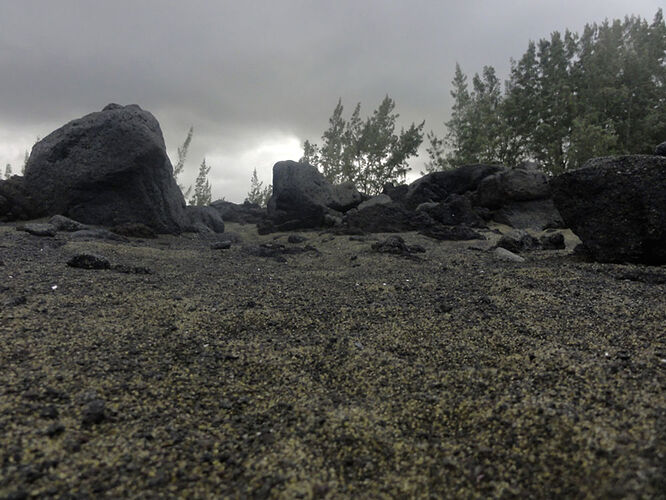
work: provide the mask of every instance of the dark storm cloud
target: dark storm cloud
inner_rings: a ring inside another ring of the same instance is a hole
[[[449,84],[457,60],[468,75],[481,70],[484,64],[494,65],[506,77],[510,57],[519,58],[530,40],[548,36],[553,30],[581,30],[584,24],[634,13],[652,20],[660,2],[644,0],[555,2],[505,1],[295,1],[184,1],[3,0],[0,4],[0,162],[7,156],[7,142],[46,133],[64,122],[112,102],[137,103],[154,113],[162,124],[170,151],[175,151],[191,123],[196,128],[188,168],[192,178],[204,154],[229,164],[214,166],[215,195],[239,201],[246,190],[252,167],[257,166],[267,179],[273,160],[250,154],[263,144],[309,138],[317,141],[339,96],[349,111],[358,100],[370,112],[388,92],[395,100],[404,125],[426,119],[426,128],[441,131],[450,109]],[[251,165],[260,159],[268,165]]]

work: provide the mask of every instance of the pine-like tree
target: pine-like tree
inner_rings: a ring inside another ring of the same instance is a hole
[[[7,163],[5,168],[5,172],[4,175],[5,179],[9,179],[12,175],[12,169],[11,164]]]
[[[269,184],[267,187],[263,188],[263,182],[259,181],[256,169],[255,168],[251,177],[250,189],[245,200],[246,202],[255,203],[262,207],[265,207],[272,193],[272,185]]]
[[[210,204],[212,200],[211,197],[211,186],[207,176],[212,168],[206,165],[206,159],[204,158],[200,166],[198,175],[195,182],[194,194],[190,200],[190,205],[201,206],[205,206]]]
[[[193,126],[191,126],[188,131],[188,133],[184,142],[177,150],[178,159],[173,169],[173,176],[182,192],[185,198],[189,197],[192,190],[192,185],[186,188],[178,182],[178,178],[184,170],[185,163],[187,156],[189,148],[193,135]]]
[[[303,159],[308,160],[316,159],[317,163],[328,180],[335,183],[350,181],[360,190],[369,194],[375,194],[381,191],[385,183],[404,179],[408,168],[408,158],[417,155],[417,151],[423,139],[422,129],[424,124],[416,125],[412,123],[408,129],[396,133],[395,126],[398,114],[394,113],[395,102],[387,95],[370,117],[362,120],[360,115],[361,105],[357,104],[349,120],[342,119],[343,105],[339,100],[329,121],[329,127],[322,136],[323,144],[321,148],[305,140]]]

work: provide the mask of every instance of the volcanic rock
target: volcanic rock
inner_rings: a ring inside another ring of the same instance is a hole
[[[211,206],[186,206],[186,212],[189,218],[191,226],[197,232],[206,232],[223,233],[225,229],[224,221],[218,210]]]
[[[390,204],[379,204],[371,206],[362,210],[352,211],[346,215],[346,223],[350,229],[355,229],[367,232],[399,232],[417,230],[423,229],[430,226],[434,223],[431,217],[425,212],[416,212],[409,210],[398,204],[394,203]]]
[[[67,265],[71,267],[85,269],[110,269],[112,264],[105,258],[97,255],[81,253],[73,256],[68,260]]]
[[[580,238],[595,260],[602,262],[632,262],[658,265],[666,263],[666,157],[645,155],[624,156],[596,158],[588,161],[583,168],[562,174],[553,179],[554,201],[565,222]]]
[[[260,205],[246,201],[242,204],[238,204],[222,200],[212,202],[210,206],[216,209],[224,221],[231,222],[235,222],[243,224],[256,224],[265,220],[267,213],[265,209],[260,207]]]
[[[24,231],[35,236],[47,237],[51,237],[55,236],[57,231],[55,226],[51,224],[37,223],[27,223],[16,227],[16,229],[20,231]]]
[[[174,233],[182,231],[187,225],[184,198],[173,177],[173,170],[167,154],[160,126],[154,116],[136,105],[123,106],[112,104],[102,110],[72,121],[50,134],[35,145],[26,166],[24,184],[25,190],[35,203],[36,211],[41,215],[66,215],[84,223],[109,226],[130,222],[141,222],[159,232]]]
[[[88,226],[79,222],[64,216],[60,215],[55,215],[49,219],[49,224],[53,225],[58,231],[71,232],[88,229]]]
[[[524,230],[514,230],[502,236],[497,244],[497,246],[508,250],[514,253],[520,253],[524,251],[528,251],[537,249],[540,247],[539,240]]]
[[[35,218],[39,215],[34,202],[25,188],[24,178],[20,176],[13,176],[8,179],[0,180],[0,221],[4,221],[25,220]]]
[[[655,147],[655,155],[662,156],[666,156],[666,140]]]
[[[335,216],[361,202],[361,196],[350,184],[336,187],[330,184],[318,170],[312,165],[290,161],[283,161],[275,164],[273,168],[273,193],[268,203],[268,215],[276,230],[290,230],[304,228],[323,227],[326,223],[326,214]]]
[[[463,194],[469,191],[475,191],[483,179],[500,171],[504,168],[496,165],[473,164],[464,166],[454,169],[430,173],[411,183],[405,196],[405,203],[407,207],[414,209],[423,202],[437,202],[445,201],[451,194]]]

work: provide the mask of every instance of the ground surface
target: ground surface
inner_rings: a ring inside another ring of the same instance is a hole
[[[277,259],[252,255],[247,247],[260,241],[273,241],[274,235],[258,237],[253,226],[227,225],[243,240],[228,250],[211,250],[210,242],[193,235],[123,243],[69,241],[66,233],[43,239],[0,225],[0,498],[59,497],[71,498],[238,497],[326,498],[455,497],[659,497],[665,491],[666,435],[666,269],[589,263],[577,260],[567,251],[529,253],[525,264],[496,262],[489,252],[469,248],[473,242],[441,243],[409,232],[404,240],[427,248],[418,261],[370,251],[374,235],[361,242],[327,234],[307,233],[308,242],[290,245],[285,234],[277,240],[288,248],[310,245],[317,249]],[[113,264],[150,267],[152,274],[70,268],[67,259],[83,251],[105,256]]]

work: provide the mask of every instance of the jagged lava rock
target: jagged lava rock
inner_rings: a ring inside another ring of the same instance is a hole
[[[102,110],[72,121],[48,135],[34,146],[26,167],[24,186],[26,191],[34,201],[40,215],[65,215],[87,224],[111,226],[129,222],[141,222],[159,232],[176,233],[186,228],[188,224],[183,196],[174,179],[172,165],[167,155],[159,123],[152,114],[135,105],[123,106],[111,103]]]
[[[650,264],[666,264],[666,157],[645,155],[630,155],[626,156],[595,158],[590,160],[580,169],[559,175],[551,181],[555,203],[566,223],[580,238],[594,259],[601,262],[632,262]]]
[[[268,215],[277,228],[286,223],[290,229],[321,227],[325,224],[325,216],[330,213],[345,211],[359,204],[362,200],[361,195],[350,185],[334,186],[326,180],[322,174],[312,165],[290,161],[283,161],[275,164],[273,168],[273,193],[268,202]]]
[[[476,164],[462,166],[455,169],[435,172],[426,175],[410,184],[404,198],[404,202],[407,207],[414,209],[423,202],[442,202],[452,194],[463,194],[469,191],[475,191],[483,179],[503,170],[504,166]]]

